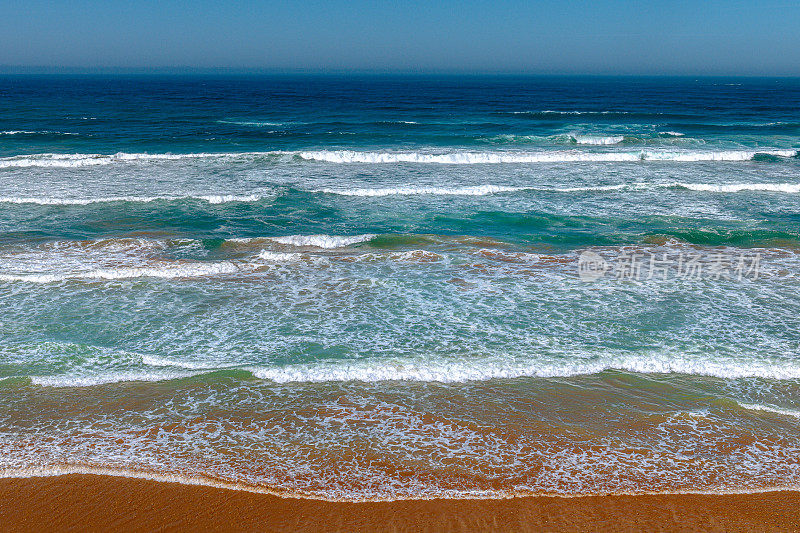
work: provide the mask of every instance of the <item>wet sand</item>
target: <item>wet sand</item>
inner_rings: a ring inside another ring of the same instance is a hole
[[[98,475],[72,474],[43,478],[0,479],[0,531],[179,531],[192,530],[215,531],[619,531],[792,531],[800,529],[800,492],[775,492],[741,495],[594,496],[577,498],[529,497],[504,500],[434,500],[358,503],[339,503],[280,497],[226,489]]]

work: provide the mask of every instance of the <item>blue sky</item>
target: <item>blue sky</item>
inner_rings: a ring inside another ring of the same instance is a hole
[[[331,1],[283,2],[259,1],[86,1],[0,0],[0,65],[87,68],[212,68],[327,71],[564,73],[569,74],[687,74],[800,75],[800,2],[767,0],[629,2],[615,0],[532,2],[505,0],[472,0],[431,2]]]

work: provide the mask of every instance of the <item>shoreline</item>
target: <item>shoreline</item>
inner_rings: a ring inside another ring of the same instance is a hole
[[[742,496],[769,493],[800,493],[800,486],[789,485],[735,490],[696,490],[655,491],[588,493],[572,493],[494,492],[445,494],[419,497],[407,496],[364,498],[336,498],[269,487],[222,480],[210,477],[175,474],[161,474],[145,470],[74,465],[44,467],[0,469],[0,482],[9,479],[38,479],[76,475],[82,475],[141,480],[158,483],[172,483],[180,485],[202,487],[230,491],[236,491],[288,499],[307,500],[322,502],[356,504],[426,501],[483,501],[510,500],[524,498],[553,498],[572,499],[587,498],[661,496]]]
[[[438,499],[365,502],[339,502],[282,496],[204,485],[107,475],[73,473],[40,477],[8,477],[0,479],[0,522],[4,531],[65,530],[147,530],[170,531],[190,530],[235,531],[470,531],[640,530],[771,531],[800,529],[800,491],[778,491],[731,494],[675,494],[587,496],[525,496],[497,499]]]

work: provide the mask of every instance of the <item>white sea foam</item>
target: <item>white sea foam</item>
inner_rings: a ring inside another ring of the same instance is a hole
[[[285,124],[281,122],[257,121],[239,121],[219,120],[218,123],[231,124],[235,125],[250,126],[260,127],[269,126],[281,126]]]
[[[537,115],[541,114],[558,115],[588,115],[631,114],[627,111],[612,111],[608,110],[600,111],[590,111],[570,110],[566,111],[552,110],[544,110],[540,111],[516,111],[510,112],[511,114],[526,115]]]
[[[474,186],[454,187],[411,187],[377,188],[335,189],[322,189],[314,192],[349,196],[378,197],[398,195],[447,195],[480,196],[498,193],[518,191],[529,189],[529,187],[521,187],[490,185],[478,185]]]
[[[579,135],[573,135],[572,138],[577,144],[596,145],[611,145],[620,143],[624,140],[624,136],[619,135],[617,136],[601,136]]]
[[[281,244],[299,247],[312,247],[328,249],[340,248],[374,239],[376,235],[372,234],[367,234],[351,236],[341,236],[318,234],[320,235],[294,235],[278,237],[268,237],[269,240]]]
[[[203,159],[253,159],[263,157],[291,155],[291,152],[271,151],[273,152],[243,152],[221,153],[192,153],[182,154],[162,153],[158,154],[138,153],[92,154],[83,154],[79,153],[67,154],[47,153],[0,158],[0,168],[22,168],[31,167],[54,168],[75,168],[89,166],[98,166],[125,163],[169,161]]]
[[[562,193],[578,192],[630,190],[642,190],[664,188],[681,188],[701,192],[714,192],[731,193],[752,191],[759,192],[800,193],[800,183],[740,183],[726,184],[674,182],[660,183],[637,182],[610,185],[559,187],[519,186],[489,184],[454,187],[424,186],[406,186],[381,188],[319,189],[309,191],[315,193],[360,197],[419,196],[483,196],[513,192],[532,191]],[[47,206],[75,206],[117,202],[140,203],[148,203],[160,201],[202,201],[213,204],[257,202],[275,197],[275,193],[252,193],[250,194],[219,194],[215,195],[203,194],[136,196],[116,196],[84,198],[0,196],[0,204],[33,204]]]
[[[766,361],[747,361],[728,359],[696,359],[650,355],[613,357],[590,360],[540,360],[518,361],[498,359],[414,359],[351,360],[278,366],[242,367],[258,378],[278,383],[363,382],[403,381],[451,383],[500,379],[566,377],[597,374],[606,371],[620,371],[647,374],[681,374],[729,379],[750,378],[779,379],[800,379],[800,362],[786,361],[779,364]],[[142,362],[148,366],[173,367],[196,371],[192,373],[133,371],[128,370],[83,376],[32,376],[33,383],[52,386],[86,386],[95,384],[130,381],[151,381],[175,379],[205,371],[231,369],[230,365],[174,360],[152,356],[142,356]],[[770,411],[791,416],[800,416],[796,411],[744,403],[743,408]]]
[[[671,131],[663,131],[658,134],[673,137],[680,137],[684,136],[684,134],[679,132]]]
[[[53,477],[71,474],[85,474],[111,476],[133,479],[141,479],[160,482],[173,483],[179,483],[185,485],[210,487],[279,496],[287,496],[287,491],[272,490],[267,487],[219,480],[203,476],[196,476],[173,473],[158,473],[133,469],[119,468],[114,468],[107,466],[94,466],[82,464],[74,465],[34,466],[18,468],[0,468],[0,478],[30,478]],[[292,496],[329,501],[342,501],[334,497],[327,498],[299,493],[288,493]]]
[[[243,195],[221,194],[216,195],[196,194],[188,194],[177,196],[164,195],[158,196],[117,196],[86,198],[40,197],[32,197],[0,196],[0,203],[50,205],[87,205],[99,203],[125,202],[136,203],[147,203],[159,201],[198,200],[205,201],[211,204],[219,204],[233,202],[253,202],[272,197],[268,194],[247,194]]]
[[[432,251],[419,249],[407,250],[399,252],[373,252],[343,256],[339,258],[349,262],[359,262],[388,261],[402,263],[429,263],[443,260],[446,256]]]
[[[562,192],[568,192],[611,191],[627,189],[638,189],[647,188],[647,184],[637,183],[631,184],[602,185],[598,186],[583,186],[559,188],[541,189],[545,191]]]
[[[342,150],[338,151],[301,152],[299,156],[305,159],[334,163],[402,163],[475,164],[522,163],[586,161],[637,161],[641,159],[639,153],[594,153],[573,151],[569,152],[558,151],[548,152],[462,152],[440,153],[406,152],[362,152]]]
[[[186,361],[182,361],[150,355],[141,355],[142,363],[149,366],[160,367],[177,367],[192,370],[206,370],[219,369],[219,365],[212,363]]]
[[[791,417],[800,418],[800,410],[788,409],[778,407],[759,404],[755,404],[739,403],[740,406],[745,409],[752,410],[768,412],[782,415]]]
[[[258,194],[238,195],[224,194],[222,195],[208,195],[188,196],[182,197],[186,199],[197,199],[204,200],[212,204],[219,204],[233,202],[254,202],[265,198],[265,195]]]
[[[686,162],[699,161],[745,161],[753,159],[757,155],[768,155],[788,158],[797,156],[798,150],[730,150],[715,152],[707,151],[685,152],[642,152],[644,160],[673,161],[682,161]]]
[[[441,195],[464,196],[482,196],[507,192],[531,191],[552,192],[571,192],[610,191],[628,189],[638,189],[647,188],[649,184],[639,183],[624,184],[589,186],[563,187],[506,186],[494,185],[483,185],[459,187],[407,187],[385,188],[323,189],[314,192],[347,196],[372,197],[415,195]]]
[[[793,193],[800,193],[800,184],[792,183],[753,183],[715,184],[672,182],[658,183],[634,182],[608,185],[561,187],[518,186],[494,185],[490,184],[458,187],[400,187],[378,188],[324,189],[312,191],[319,193],[361,197],[373,197],[427,195],[482,196],[509,192],[532,191],[562,193],[579,192],[631,190],[642,190],[668,188],[681,188],[703,192],[732,192],[755,191]]]
[[[675,186],[695,191],[712,192],[731,192],[756,191],[794,193],[800,193],[800,184],[796,183],[749,183],[727,184],[684,183],[674,183]]]
[[[31,167],[54,168],[73,168],[116,164],[201,159],[226,159],[252,161],[262,157],[296,156],[302,159],[335,163],[396,163],[400,162],[419,163],[462,164],[537,163],[581,162],[676,161],[744,161],[752,159],[757,153],[782,157],[794,157],[798,150],[776,150],[687,151],[639,151],[591,152],[578,150],[529,152],[519,151],[498,151],[480,152],[466,151],[437,153],[433,152],[366,152],[347,150],[331,150],[288,152],[279,151],[263,152],[164,154],[127,153],[107,154],[38,154],[0,158],[0,168],[22,168]]]
[[[91,375],[73,376],[75,375],[33,376],[31,378],[32,383],[36,385],[54,387],[85,387],[113,383],[140,381],[148,381],[153,382],[184,378],[196,374],[196,372],[164,371],[160,372],[144,371],[116,371]]]
[[[555,192],[610,191],[614,191],[631,188],[633,189],[646,188],[646,184],[637,183],[631,184],[622,183],[617,185],[602,185],[582,187],[514,187],[502,185],[478,185],[463,187],[391,187],[383,189],[324,189],[314,192],[321,192],[327,194],[336,194],[344,196],[404,196],[427,195],[458,196],[482,196],[507,192],[530,191]]]
[[[763,154],[784,157],[793,157],[797,155],[797,150],[759,150],[699,151],[646,151],[612,152],[558,151],[524,152],[507,151],[431,153],[423,152],[364,152],[348,150],[299,151],[299,156],[304,159],[332,163],[404,163],[471,164],[534,163],[586,162],[621,162],[654,161],[698,162],[707,161],[750,161],[756,154]]]
[[[0,158],[0,168],[50,167],[57,168],[67,168],[88,166],[105,165],[109,164],[113,162],[112,156],[104,156],[92,154],[39,154],[28,156],[16,156]]]
[[[228,261],[208,263],[197,262],[191,263],[177,263],[146,267],[132,267],[104,268],[81,272],[77,272],[46,274],[0,274],[0,281],[13,282],[50,283],[72,280],[116,280],[149,277],[154,278],[188,278],[239,273],[243,267]]]
[[[43,130],[42,131],[20,130],[8,130],[4,131],[0,131],[0,135],[66,135],[70,136],[79,135],[78,133]]]
[[[327,363],[251,368],[252,373],[257,377],[277,382],[378,381],[392,381],[459,382],[528,377],[564,377],[595,374],[609,370],[656,374],[683,374],[709,376],[730,379],[752,377],[775,379],[800,379],[800,362],[784,361],[779,364],[766,361],[743,361],[720,359],[697,359],[648,355],[590,360],[553,361],[541,360],[520,362],[497,359],[453,360],[399,360],[343,361],[335,363]]]
[[[275,262],[292,262],[300,260],[302,256],[300,253],[292,253],[278,252],[267,250],[263,250],[258,254],[258,258],[266,261]]]

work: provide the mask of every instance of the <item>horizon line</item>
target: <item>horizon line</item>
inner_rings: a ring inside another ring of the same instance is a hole
[[[432,76],[463,77],[550,77],[643,78],[775,78],[791,79],[800,78],[799,74],[759,73],[710,73],[688,72],[634,72],[548,71],[542,70],[536,71],[514,70],[505,71],[426,69],[347,69],[301,68],[223,67],[168,66],[140,67],[105,66],[99,67],[24,65],[0,65],[0,75],[263,75],[286,76],[296,75],[303,76],[397,76],[420,77]]]

